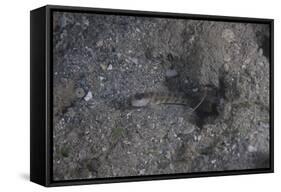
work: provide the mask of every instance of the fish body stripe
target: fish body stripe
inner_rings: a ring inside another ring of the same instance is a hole
[[[157,93],[150,92],[146,93],[137,94],[132,98],[131,102],[132,106],[141,107],[147,106],[150,105],[169,104],[187,105],[190,104],[190,103],[186,97],[181,93]]]

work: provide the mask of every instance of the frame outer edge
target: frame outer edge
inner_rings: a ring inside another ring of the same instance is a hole
[[[274,136],[273,132],[274,120],[274,110],[273,106],[274,102],[273,98],[274,90],[274,75],[273,77],[274,69],[274,20],[272,19],[249,18],[245,17],[217,16],[211,15],[202,15],[179,13],[155,12],[131,10],[110,9],[83,7],[63,6],[51,5],[44,6],[45,12],[45,63],[45,92],[46,90],[45,99],[46,114],[45,117],[45,139],[44,143],[45,153],[45,176],[44,185],[48,187],[61,186],[105,183],[128,182],[169,179],[191,178],[217,176],[223,176],[247,174],[268,173],[274,172]],[[167,17],[192,19],[213,20],[217,21],[220,20],[224,20],[228,22],[251,22],[270,24],[271,30],[271,43],[270,82],[271,116],[271,126],[270,143],[271,161],[269,169],[258,170],[246,170],[234,171],[198,173],[193,173],[173,175],[153,175],[145,177],[139,177],[111,178],[99,180],[92,179],[90,180],[83,180],[75,181],[69,180],[54,182],[52,178],[52,139],[51,126],[52,128],[51,116],[50,118],[52,107],[51,103],[52,91],[52,82],[51,78],[52,76],[51,55],[52,47],[51,31],[52,33],[51,16],[52,12],[57,10],[69,12],[77,12],[81,11],[83,12],[121,14],[137,15],[142,16],[150,15],[154,17]]]

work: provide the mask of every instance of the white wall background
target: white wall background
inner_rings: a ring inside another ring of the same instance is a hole
[[[277,0],[257,0],[253,1],[237,0],[230,1],[222,0],[153,0],[99,0],[91,1],[82,0],[78,1],[70,0],[63,0],[59,1],[51,0],[30,0],[22,1],[9,0],[1,2],[0,19],[0,134],[0,191],[11,191],[15,190],[26,191],[78,191],[120,191],[124,192],[129,191],[196,191],[217,191],[253,191],[257,192],[280,188],[279,184],[281,181],[281,133],[279,129],[281,122],[281,118],[278,118],[281,113],[281,92],[280,88],[281,78],[281,67],[279,64],[281,60],[281,36],[281,25],[280,21],[281,17],[280,6]],[[186,179],[157,181],[111,184],[81,186],[63,187],[47,189],[28,181],[29,179],[29,10],[45,5],[46,4],[53,4],[109,8],[128,9],[173,12],[235,16],[269,18],[275,19],[275,174],[265,174],[221,177]]]

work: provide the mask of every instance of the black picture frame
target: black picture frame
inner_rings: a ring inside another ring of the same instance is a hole
[[[92,184],[105,183],[124,182],[139,181],[170,179],[204,177],[248,174],[267,173],[273,173],[274,171],[274,116],[274,84],[273,80],[274,68],[274,19],[269,19],[251,18],[202,15],[174,13],[155,12],[128,10],[106,9],[78,7],[62,6],[49,5],[30,11],[30,59],[31,69],[30,83],[31,87],[30,94],[30,124],[30,180],[38,184],[48,187],[70,185]],[[53,45],[52,36],[52,13],[56,11],[84,13],[109,14],[135,16],[141,16],[165,18],[192,19],[197,20],[220,21],[224,21],[246,23],[270,24],[270,91],[270,168],[242,170],[189,173],[161,175],[141,176],[90,179],[55,181],[52,178],[52,157],[53,153],[52,148],[53,144],[52,137],[52,108],[53,100],[52,96],[53,92],[52,89],[53,85],[52,74],[53,69],[52,62],[52,49]]]

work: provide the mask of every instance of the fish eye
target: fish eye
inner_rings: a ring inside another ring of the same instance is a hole
[[[136,100],[137,99],[142,99],[144,97],[144,93],[141,93],[137,94],[134,96]]]

